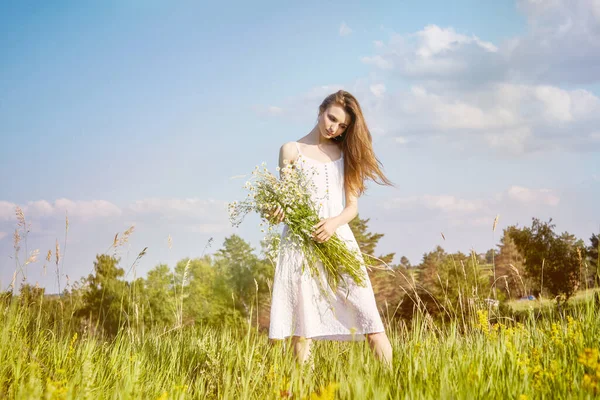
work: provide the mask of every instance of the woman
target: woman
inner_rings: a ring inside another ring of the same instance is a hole
[[[367,127],[358,101],[348,92],[341,90],[326,97],[319,108],[318,122],[311,132],[296,142],[285,143],[280,149],[279,160],[280,169],[292,162],[297,168],[314,168],[313,180],[316,190],[312,195],[319,205],[320,222],[314,227],[313,239],[318,242],[326,242],[336,233],[353,249],[358,249],[358,244],[348,224],[358,213],[357,199],[365,190],[365,180],[370,179],[381,184],[392,185],[380,169],[381,164],[373,152],[371,135]],[[362,269],[367,278],[367,287],[357,286],[352,279],[343,294],[339,288],[333,299],[320,291],[317,279],[311,275],[308,268],[302,273],[303,256],[300,251],[282,240],[273,285],[269,339],[283,339],[291,336],[295,356],[302,363],[309,357],[312,339],[347,340],[362,340],[366,337],[376,356],[388,365],[392,363],[392,349],[376,306],[373,290],[364,265]],[[269,218],[277,223],[283,221],[283,209],[277,208]],[[282,231],[282,238],[288,234],[287,224]],[[323,266],[317,265],[321,272]]]

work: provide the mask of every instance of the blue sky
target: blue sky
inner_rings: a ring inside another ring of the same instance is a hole
[[[290,5],[279,2],[223,3],[138,1],[18,3],[0,5],[0,223],[0,287],[8,287],[14,272],[12,233],[16,225],[14,206],[22,207],[31,226],[27,250],[39,248],[42,254],[54,248],[57,237],[64,250],[64,217],[68,212],[70,223],[62,273],[76,279],[91,272],[95,255],[107,249],[115,234],[135,224],[133,238],[120,253],[125,267],[147,245],[148,251],[135,270],[139,277],[161,261],[173,266],[180,258],[200,256],[209,237],[215,237],[209,253],[217,250],[227,235],[238,233],[258,248],[258,219],[249,218],[237,231],[228,225],[225,204],[244,195],[241,176],[263,161],[274,168],[281,144],[304,136],[314,125],[317,107],[324,96],[341,87],[358,96],[374,138],[374,148],[395,188],[372,186],[359,202],[360,216],[370,218],[371,230],[385,234],[378,249],[380,253],[395,252],[418,264],[422,254],[439,244],[452,251],[485,250],[495,245],[502,228],[512,224],[528,225],[532,217],[553,218],[559,231],[567,230],[586,240],[600,229],[600,213],[596,205],[600,189],[600,4],[594,1],[533,1],[497,2],[462,1],[448,2],[306,2]],[[55,291],[54,276],[37,263],[28,266],[27,279]],[[490,224],[500,214],[499,230],[494,234]]]

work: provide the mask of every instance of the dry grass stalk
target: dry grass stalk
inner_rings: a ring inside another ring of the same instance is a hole
[[[513,264],[509,264],[509,266],[514,273],[519,279],[522,285],[523,289],[523,294],[525,295],[527,294],[523,279],[522,278],[519,271]]]
[[[50,250],[48,250],[48,252],[46,256],[45,261],[46,261],[43,266],[43,273],[45,277],[47,271],[47,267],[46,262],[50,262],[52,257],[52,251]]]
[[[120,241],[120,245],[122,245],[128,242],[129,236],[134,232],[135,228],[135,226],[132,226],[129,228],[124,232],[122,237]]]
[[[20,249],[20,246],[19,246],[21,239],[21,237],[18,231],[18,229],[15,229],[14,236],[14,247],[17,253]]]
[[[39,254],[39,249],[34,249],[30,254],[29,258],[26,260],[25,265],[27,265],[31,263],[37,262],[37,258]]]
[[[56,239],[55,252],[55,262],[57,266],[58,266],[60,259],[60,248],[59,244],[58,239]]]
[[[18,223],[18,226],[25,228],[26,226],[24,214],[22,210],[19,206],[16,206],[15,209],[17,219]]]
[[[10,285],[9,286],[9,291],[12,291],[14,289],[17,275],[17,271],[15,270],[13,274],[13,277]]]

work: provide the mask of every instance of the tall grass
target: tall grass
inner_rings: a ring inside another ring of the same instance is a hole
[[[375,359],[365,342],[314,342],[311,358],[303,367],[295,363],[287,341],[272,343],[252,326],[220,328],[189,326],[169,332],[148,331],[143,334],[133,329],[124,329],[113,339],[105,341],[87,331],[79,335],[44,322],[41,298],[28,306],[15,301],[3,303],[0,313],[0,397],[20,399],[40,398],[55,399],[179,399],[195,398],[220,399],[338,398],[342,399],[497,398],[508,399],[543,398],[590,398],[599,394],[600,362],[598,355],[600,328],[600,314],[592,301],[582,303],[565,314],[542,319],[530,318],[523,323],[506,322],[491,324],[487,311],[481,310],[471,319],[467,333],[457,322],[446,323],[442,328],[431,329],[431,321],[419,315],[408,325],[387,326],[394,351],[393,369],[389,370]]]
[[[106,339],[94,324],[78,325],[80,321],[64,310],[76,308],[66,303],[76,301],[68,296],[56,300],[49,306],[43,295],[26,298],[8,295],[0,298],[0,398],[19,399],[305,399],[476,399],[591,398],[600,396],[600,306],[594,296],[582,296],[570,307],[519,310],[519,320],[500,314],[481,299],[490,295],[480,291],[475,280],[469,288],[465,264],[452,266],[465,277],[459,288],[457,302],[449,301],[450,295],[446,290],[439,304],[443,318],[436,322],[425,312],[415,284],[407,277],[406,295],[414,298],[415,316],[409,323],[386,315],[386,329],[394,350],[393,368],[388,369],[374,357],[366,342],[314,342],[311,357],[305,365],[297,365],[288,340],[270,343],[265,333],[257,331],[250,318],[245,325],[215,327],[184,324],[181,300],[177,304],[178,319],[171,330],[146,328],[138,323],[126,323],[114,338]],[[15,232],[15,248],[17,255],[20,241],[26,246],[26,233]],[[112,249],[117,247],[133,232],[131,227],[121,238],[115,237]],[[33,252],[24,264],[34,261],[38,253]],[[58,275],[59,249],[57,244],[55,253]],[[21,212],[19,226],[26,226]],[[135,293],[130,293],[132,303],[136,304]],[[182,280],[187,278],[187,263]]]

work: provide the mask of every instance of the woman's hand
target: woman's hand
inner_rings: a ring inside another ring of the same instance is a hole
[[[312,228],[316,230],[313,233],[313,240],[319,243],[323,243],[327,241],[332,237],[336,230],[340,226],[335,218],[327,218],[319,220],[321,221]]]
[[[277,206],[272,206],[265,215],[265,218],[267,218],[271,224],[278,224],[284,221],[285,214],[283,210],[280,205],[275,205]],[[270,212],[274,207],[274,211],[272,213]]]

